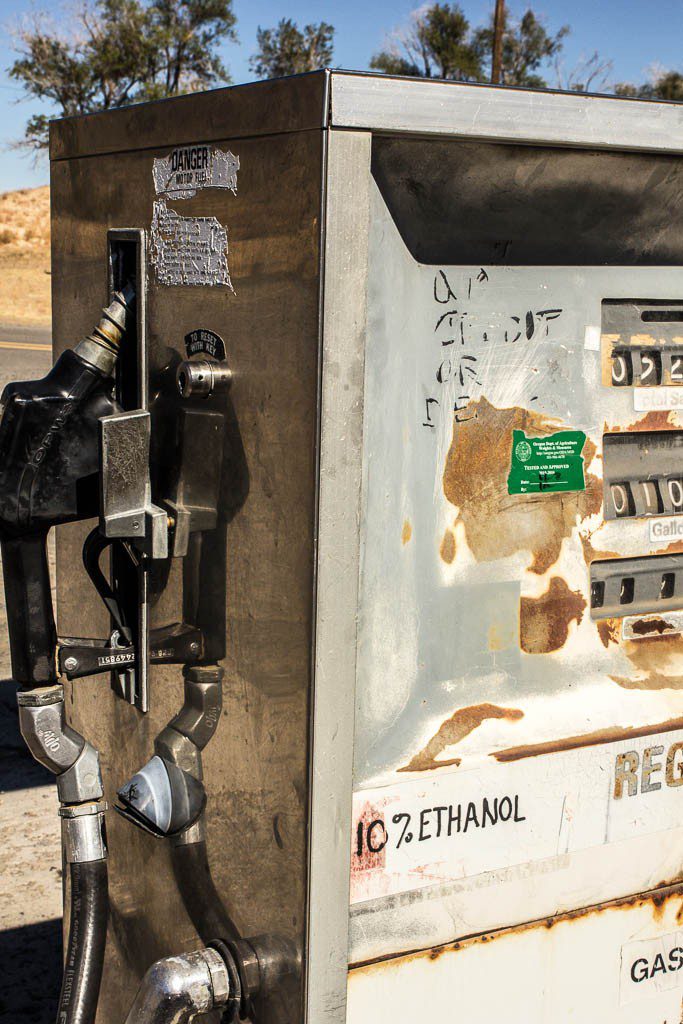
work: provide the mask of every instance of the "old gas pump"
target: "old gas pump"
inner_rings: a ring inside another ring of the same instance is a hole
[[[72,894],[63,1020],[107,1024],[179,1021],[210,1011],[260,1024],[354,1024],[406,1018],[474,1024],[662,1023],[680,1021],[682,986],[683,703],[683,330],[681,195],[683,143],[678,105],[322,72],[57,122],[51,136],[55,368],[45,381],[8,388],[0,432],[0,533],[22,727],[33,752],[58,775]],[[43,541],[56,524],[58,631],[53,625]],[[105,319],[73,352],[104,301]]]

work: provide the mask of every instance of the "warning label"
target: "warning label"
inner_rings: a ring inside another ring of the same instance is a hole
[[[154,202],[151,230],[150,258],[155,268],[158,282],[164,285],[210,286],[223,285],[233,290],[228,267],[228,248],[227,229],[214,217],[183,217],[168,208],[164,200]]]
[[[193,197],[199,189],[210,188],[222,188],[237,193],[237,175],[240,165],[239,158],[229,151],[225,152],[217,149],[212,149],[207,145],[194,145],[175,149],[168,157],[154,158],[153,171],[154,184],[157,195],[164,195],[171,199],[184,199]]]
[[[519,494],[544,492],[575,491],[585,489],[583,450],[586,439],[585,433],[581,431],[564,431],[542,437],[527,437],[522,430],[513,430],[511,464],[508,480],[508,494]]]

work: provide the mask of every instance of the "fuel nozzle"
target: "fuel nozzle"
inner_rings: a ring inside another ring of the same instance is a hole
[[[110,305],[103,309],[103,314],[99,322],[90,334],[78,344],[75,351],[87,362],[94,366],[107,376],[112,375],[118,355],[119,347],[124,334],[131,324],[135,299],[135,289],[133,283],[129,281],[121,290],[113,293]]]

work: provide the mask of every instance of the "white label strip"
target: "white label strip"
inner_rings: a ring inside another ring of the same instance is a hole
[[[448,771],[439,775],[354,793],[352,847],[351,904],[409,891],[676,827],[683,826],[683,729],[622,742],[576,749],[464,772]]]
[[[683,932],[677,932],[654,938],[631,942],[624,945],[621,950],[620,991],[620,1004],[622,1005],[680,987],[683,981]]]
[[[665,516],[648,519],[648,535],[650,543],[660,544],[664,541],[666,542],[679,539],[683,539],[683,515],[677,516]]]
[[[634,387],[633,392],[634,411],[672,410],[683,409],[683,386],[662,386],[658,387]]]

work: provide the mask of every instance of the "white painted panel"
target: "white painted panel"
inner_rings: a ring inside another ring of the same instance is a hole
[[[678,921],[683,904],[679,890],[659,904],[651,900],[619,905],[555,923],[545,921],[509,932],[352,970],[349,975],[347,1024],[375,1024],[379,1021],[412,1020],[443,1024],[461,1021],[471,1024],[598,1024],[680,1024],[683,971],[678,970],[680,929]],[[636,960],[648,959],[647,971],[640,962],[634,971],[640,982],[630,982],[630,973]],[[662,952],[667,971],[653,970],[657,954]]]

